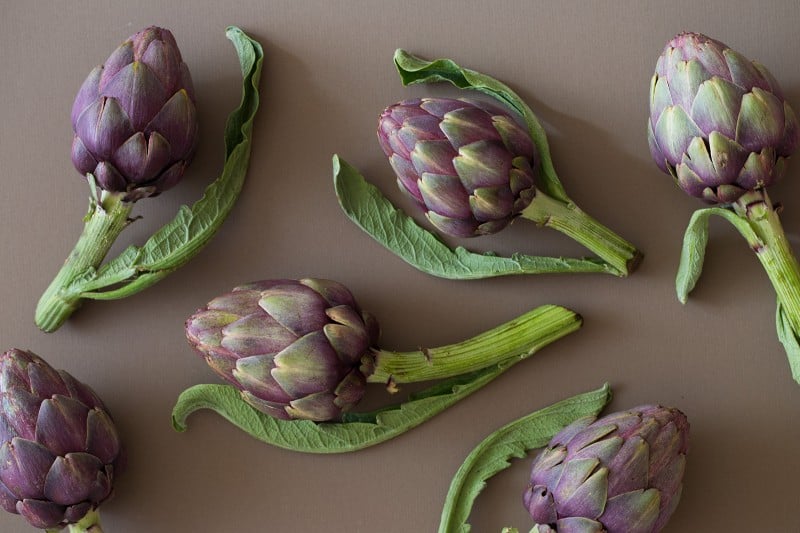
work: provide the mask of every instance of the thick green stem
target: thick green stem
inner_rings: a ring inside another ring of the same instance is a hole
[[[43,294],[36,308],[35,319],[36,325],[45,332],[52,332],[59,328],[81,304],[81,294],[70,291],[70,286],[74,281],[100,265],[119,234],[126,227],[133,204],[122,200],[122,195],[104,192],[98,203],[92,203],[83,230],[75,246],[57,275]]]
[[[100,523],[99,511],[97,508],[90,511],[77,523],[68,525],[66,531],[69,533],[104,533]],[[46,533],[54,533],[63,532],[64,530],[60,528],[56,529],[47,529]]]
[[[446,378],[488,367],[515,358],[526,358],[545,346],[580,328],[583,318],[569,309],[552,305],[546,305],[537,308],[493,329],[461,343],[411,352],[394,352],[381,350],[376,353],[374,372],[366,379],[374,383],[407,383]]]
[[[572,202],[566,203],[549,196],[539,190],[531,203],[521,212],[521,216],[543,226],[552,228],[565,234],[578,242],[590,250],[618,271],[620,276],[626,276],[635,270],[642,258],[642,254],[630,243],[581,210],[577,205]]]
[[[786,316],[795,332],[800,332],[800,266],[785,235],[777,213],[765,191],[759,190],[749,192],[741,197],[734,206],[735,212],[748,221],[758,240],[747,239],[768,275]]]

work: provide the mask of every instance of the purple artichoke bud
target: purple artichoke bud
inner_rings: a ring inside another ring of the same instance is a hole
[[[114,476],[121,458],[121,447],[116,428],[105,406],[91,389],[63,371],[54,369],[32,352],[13,349],[0,355],[0,497],[0,504],[7,511],[23,515],[32,526],[42,529],[59,528],[79,521],[112,495]]]
[[[197,142],[198,127],[191,76],[170,31],[153,26],[140,31],[119,46],[109,57],[104,65],[95,68],[85,80],[76,97],[71,114],[72,125],[75,133],[72,149],[72,162],[81,174],[93,173],[99,187],[107,191],[125,193],[128,201],[159,194],[177,184],[193,155]]]
[[[372,364],[371,348],[377,342],[378,324],[372,317],[361,311],[348,289],[334,281],[315,279],[261,281],[238,287],[231,292],[214,299],[187,320],[185,332],[190,343],[214,371],[240,390],[245,401],[260,411],[281,419],[303,419],[322,421],[336,419],[361,400],[366,388],[365,372],[369,372]]]
[[[654,533],[663,529],[679,502],[688,444],[689,424],[684,414],[676,409],[647,405],[607,416],[595,421],[591,418],[581,419],[568,426],[552,439],[547,448],[534,460],[530,483],[524,495],[524,503],[535,522],[548,527],[538,531],[617,533]]]
[[[653,159],[662,171],[670,173],[685,192],[712,204],[734,202],[747,191],[770,186],[784,173],[787,159],[795,150],[800,140],[800,131],[794,111],[786,101],[776,80],[765,67],[747,58],[720,42],[699,34],[682,32],[669,42],[658,60],[650,88],[650,117],[648,125],[648,139]]]
[[[435,98],[424,98],[404,101],[386,108],[379,119],[378,135],[379,141],[397,176],[399,186],[426,210],[427,219],[441,232],[458,237],[468,237],[494,233],[505,227],[531,202],[536,193],[534,184],[538,157],[530,136],[510,114],[493,105],[477,101]]]

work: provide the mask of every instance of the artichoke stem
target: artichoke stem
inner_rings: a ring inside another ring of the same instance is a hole
[[[70,524],[67,529],[67,533],[104,533],[100,524],[99,510],[95,509],[90,511],[78,522],[74,524]]]
[[[97,203],[92,203],[82,232],[75,246],[58,273],[39,300],[35,314],[35,323],[42,331],[51,332],[59,328],[81,304],[81,293],[70,287],[74,282],[92,269],[96,269],[103,260],[121,231],[126,227],[133,204],[123,201],[121,194],[104,192]]]
[[[581,244],[605,261],[617,272],[620,277],[624,277],[635,271],[643,256],[636,247],[584,212],[573,202],[566,203],[548,196],[538,189],[535,196],[529,205],[521,212],[521,216],[540,225],[552,228],[565,234]]]
[[[464,342],[450,345],[411,352],[396,352],[381,350],[376,352],[374,372],[366,378],[369,383],[408,383],[447,378],[517,359],[527,358],[545,346],[580,328],[582,324],[582,317],[569,309],[546,304]]]
[[[800,266],[787,239],[778,215],[765,190],[754,190],[743,195],[733,206],[737,214],[748,221],[757,238],[755,242],[748,242],[763,266],[776,292],[777,297],[794,331],[800,334]]]

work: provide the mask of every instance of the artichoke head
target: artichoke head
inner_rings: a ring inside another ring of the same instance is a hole
[[[194,153],[198,136],[197,116],[191,76],[171,32],[157,27],[148,27],[132,36],[118,47],[101,66],[96,67],[85,80],[76,97],[71,115],[73,129],[72,162],[81,175],[92,174],[97,185],[103,190],[125,194],[125,200],[132,201],[161,193],[179,182]]]
[[[77,522],[111,496],[115,474],[118,470],[122,459],[120,440],[114,424],[105,406],[93,391],[64,371],[56,370],[32,352],[13,349],[0,355],[0,504],[8,512],[21,514],[33,526],[40,529],[57,529]]]
[[[530,482],[523,496],[524,504],[541,532],[578,533],[655,533],[663,529],[679,502],[687,452],[689,426],[685,415],[677,409],[648,405],[598,418],[582,418],[568,426],[552,439],[547,448],[540,453],[533,463]]]
[[[267,280],[244,285],[214,299],[187,320],[186,333],[188,341],[216,373],[239,389],[244,400],[260,411],[281,419],[334,420],[361,400],[365,391],[366,377],[373,367],[372,347],[377,343],[378,324],[371,316],[361,311],[348,289],[335,281],[316,279],[296,280]]]
[[[797,147],[800,137],[796,115],[784,97],[777,81],[764,66],[749,59],[720,42],[700,34],[682,32],[670,41],[659,58],[650,85],[650,116],[648,124],[648,138],[651,154],[660,169],[672,175],[682,190],[711,204],[726,204],[734,202],[747,191],[768,187],[784,174],[787,159]]]
[[[379,142],[397,176],[398,185],[425,209],[426,217],[437,230],[456,237],[467,237],[495,233],[510,223],[531,201],[536,193],[534,182],[538,157],[530,136],[509,113],[493,105],[479,101],[434,98],[423,98],[400,102],[387,108],[380,116],[378,130]]]

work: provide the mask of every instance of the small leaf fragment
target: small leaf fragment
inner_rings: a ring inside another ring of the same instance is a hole
[[[776,324],[778,337],[786,352],[790,367],[793,379],[800,384],[800,343],[798,340],[798,333],[793,330],[790,321],[786,315],[782,305],[778,302],[776,313]]]

